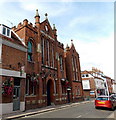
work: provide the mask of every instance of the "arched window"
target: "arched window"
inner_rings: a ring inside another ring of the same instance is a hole
[[[32,42],[30,40],[28,43],[28,61],[32,61],[33,60],[32,57],[32,52],[34,51],[32,49],[33,45],[32,47]]]
[[[45,45],[44,41],[45,43],[44,38],[41,38],[41,45],[42,57],[42,64],[44,64],[44,46],[45,48],[44,43]]]
[[[59,57],[60,66],[60,70],[63,71],[63,59],[61,55]]]

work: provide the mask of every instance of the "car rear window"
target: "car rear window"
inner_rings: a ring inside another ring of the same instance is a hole
[[[108,100],[108,97],[99,97],[97,98],[95,99],[97,100]]]

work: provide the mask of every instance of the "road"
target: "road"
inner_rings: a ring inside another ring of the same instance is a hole
[[[90,102],[90,103],[75,105],[75,106],[65,108],[57,110],[47,112],[34,115],[26,117],[24,118],[107,118],[109,115],[113,113],[114,112],[107,109],[95,109],[94,106],[94,102]]]

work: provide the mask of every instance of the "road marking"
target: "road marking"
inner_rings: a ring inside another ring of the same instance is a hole
[[[81,115],[80,115],[75,118],[79,118],[83,116]]]

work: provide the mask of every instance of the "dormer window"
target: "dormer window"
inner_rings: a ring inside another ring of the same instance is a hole
[[[7,28],[3,27],[3,31],[2,34],[6,35],[6,29]]]
[[[4,25],[1,25],[0,28],[0,33],[8,37],[11,37],[11,32],[10,28]]]
[[[7,36],[11,35],[10,34],[10,30],[8,28],[7,30]]]

